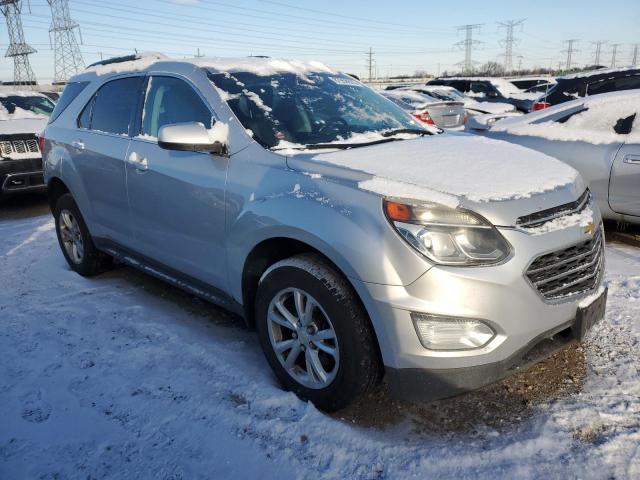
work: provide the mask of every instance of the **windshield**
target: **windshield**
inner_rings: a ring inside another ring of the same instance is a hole
[[[464,100],[464,96],[455,90],[446,90],[434,89],[430,89],[426,91],[430,95],[444,101],[460,101]]]
[[[429,134],[419,123],[397,106],[354,79],[344,74],[317,72],[301,75],[290,73],[277,73],[269,75],[259,75],[247,72],[221,73],[208,72],[209,77],[240,121],[259,143],[268,148],[283,147],[295,144],[300,146],[319,145],[360,139],[372,141],[377,136],[382,139],[382,133],[394,130],[419,130]]]
[[[16,108],[23,110],[32,112],[39,115],[50,116],[54,108],[53,102],[44,96],[26,96],[10,95],[12,96],[1,97],[0,102],[5,109],[12,115],[17,113]]]

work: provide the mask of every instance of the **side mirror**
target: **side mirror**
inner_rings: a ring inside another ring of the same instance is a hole
[[[212,129],[207,130],[202,123],[196,122],[191,123],[173,124],[163,126],[159,129],[158,138],[158,144],[161,148],[170,150],[207,152],[219,155],[226,155],[228,151],[228,126],[221,122],[217,122]]]

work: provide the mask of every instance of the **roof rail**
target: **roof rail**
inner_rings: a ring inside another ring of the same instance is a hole
[[[154,58],[160,60],[164,59],[168,59],[168,57],[162,53],[152,52],[142,52],[129,55],[116,57],[112,57],[107,59],[98,61],[91,64],[86,67],[87,69],[92,67],[104,65],[114,64],[138,60],[146,58]]]

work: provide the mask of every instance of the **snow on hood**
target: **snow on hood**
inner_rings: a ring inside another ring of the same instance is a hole
[[[49,118],[42,116],[32,118],[12,119],[0,121],[0,135],[21,134],[37,134],[44,130]]]
[[[439,135],[326,153],[303,153],[306,160],[327,163],[372,175],[372,177],[359,182],[360,188],[386,196],[438,203],[457,208],[463,198],[476,202],[500,201],[530,197],[536,194],[552,191],[574,183],[579,174],[571,167],[551,157],[518,145],[470,135]]]

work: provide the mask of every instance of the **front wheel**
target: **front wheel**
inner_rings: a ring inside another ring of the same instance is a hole
[[[341,275],[322,258],[316,255],[304,254],[280,261],[270,267],[260,280],[256,303],[256,326],[262,348],[271,366],[282,385],[304,399],[312,401],[318,408],[327,411],[334,411],[345,407],[357,397],[375,387],[380,377],[380,365],[375,339],[366,314],[351,287]]]

